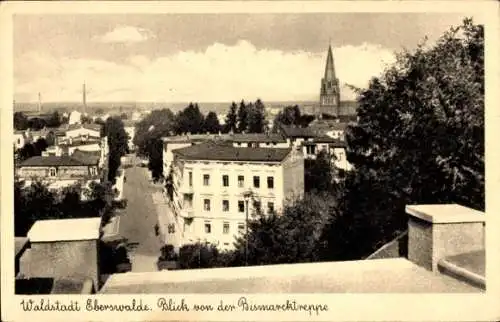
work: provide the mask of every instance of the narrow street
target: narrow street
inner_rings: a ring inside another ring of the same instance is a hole
[[[130,259],[132,263],[132,272],[138,272],[157,271],[156,262],[160,253],[161,243],[158,236],[156,236],[154,227],[157,222],[157,217],[156,208],[152,200],[152,196],[154,192],[159,190],[160,186],[155,186],[150,180],[150,176],[149,171],[145,168],[137,166],[125,169],[126,181],[124,184],[124,198],[128,200],[127,207],[119,211],[120,219],[119,229],[120,235],[128,240],[128,246]]]

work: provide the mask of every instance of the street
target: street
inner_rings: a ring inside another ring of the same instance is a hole
[[[121,236],[128,240],[128,246],[130,259],[132,263],[132,272],[144,272],[157,270],[156,264],[160,251],[162,245],[158,236],[156,236],[154,227],[157,222],[157,217],[156,208],[152,201],[152,194],[160,189],[159,185],[154,185],[150,180],[150,175],[148,169],[136,166],[125,169],[126,180],[124,184],[124,198],[128,200],[127,208],[118,211],[117,213],[120,217],[119,231]]]

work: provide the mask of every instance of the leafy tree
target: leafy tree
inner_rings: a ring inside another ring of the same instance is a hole
[[[120,158],[128,152],[128,135],[125,130],[123,122],[120,118],[116,117],[111,117],[106,120],[104,128],[104,133],[107,137],[109,149],[109,155],[108,180],[115,182],[114,181],[117,174],[117,171],[121,164]]]
[[[42,152],[46,150],[48,146],[47,142],[44,138],[40,138],[34,143],[35,155],[41,156]]]
[[[218,249],[214,245],[201,243],[195,243],[182,246],[179,251],[179,265],[181,269],[206,268],[211,268],[217,266],[217,260],[219,253]]]
[[[254,104],[249,104],[247,111],[247,129],[248,133],[263,133],[266,129],[265,110],[265,106],[259,98]]]
[[[28,126],[29,128],[37,131],[42,129],[47,126],[47,124],[45,120],[41,118],[36,117],[29,120],[28,121]]]
[[[102,115],[104,114],[104,110],[101,108],[97,108],[95,112],[96,115]]]
[[[233,133],[237,131],[238,119],[237,112],[238,108],[235,102],[232,102],[232,103],[226,116],[224,128],[224,132],[228,133],[229,132],[233,132]]]
[[[247,131],[248,126],[247,117],[248,113],[248,109],[247,106],[243,100],[242,100],[239,106],[237,114],[237,133],[243,133]]]
[[[29,126],[28,118],[26,116],[23,112],[15,112],[13,116],[14,128],[16,130],[26,130]]]
[[[54,193],[48,190],[48,188],[41,182],[35,182],[26,188],[22,188],[22,183],[15,183],[14,189],[15,201],[14,203],[15,207],[14,211],[15,215],[15,236],[25,236],[35,221],[38,220],[59,218],[61,217],[61,213],[57,206],[56,197]]]
[[[149,160],[148,167],[154,180],[158,180],[163,177],[163,141],[158,138],[152,138],[150,145],[151,147],[149,153]]]
[[[47,120],[46,123],[47,128],[48,127],[59,127],[61,124],[61,118],[58,112],[56,111],[55,110]]]
[[[124,120],[128,119],[128,117],[127,113],[122,113],[120,116],[121,119]]]
[[[45,139],[47,146],[51,146],[55,145],[56,141],[56,136],[54,132],[53,131],[49,131],[45,138]]]
[[[355,171],[347,175],[345,182],[345,192],[341,218],[330,226],[328,239],[331,246],[329,253],[337,259],[359,258],[371,253],[379,245],[392,238],[397,231],[406,228],[405,204],[456,203],[484,210],[484,35],[482,26],[473,24],[470,19],[465,19],[462,25],[447,32],[432,46],[421,45],[413,52],[404,52],[398,55],[397,62],[380,77],[371,80],[367,89],[359,90],[358,124],[348,128],[346,137],[348,145],[347,153],[348,159],[355,167]]]
[[[18,155],[20,160],[22,161],[30,158],[36,155],[37,155],[37,151],[34,145],[30,143],[26,143],[21,149],[19,149]]]
[[[199,133],[203,133],[204,117],[199,108],[197,104],[190,103],[185,109],[179,112],[176,118],[176,124],[177,122],[176,131],[178,134],[183,133],[193,133],[191,134]]]
[[[322,150],[318,154],[315,160],[309,159],[304,160],[304,177],[305,191],[315,191],[317,192],[332,191],[334,186],[332,160],[331,156]]]
[[[204,122],[204,126],[203,127],[205,132],[213,133],[214,134],[219,133],[221,127],[216,113],[211,111],[207,115]]]
[[[324,228],[331,219],[336,201],[330,194],[306,194],[303,199],[296,199],[285,207],[282,214],[272,214],[268,215],[258,214],[249,221],[248,250],[248,265],[262,265],[288,263],[311,262],[320,260],[325,244],[322,238]],[[223,266],[241,266],[245,264],[245,254],[246,240],[245,236],[241,236],[235,241],[236,250],[230,255],[226,253],[225,259],[230,261]],[[218,262],[223,262],[220,257]]]
[[[275,118],[274,123],[280,123],[286,125],[299,125],[300,123],[301,116],[301,112],[297,104],[293,106],[287,106],[281,111],[277,114]]]

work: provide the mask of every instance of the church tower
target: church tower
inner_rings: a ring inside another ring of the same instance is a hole
[[[320,109],[319,113],[327,114],[331,115],[338,116],[339,112],[340,99],[340,95],[339,82],[337,77],[336,79],[335,69],[331,45],[329,45],[327,57],[324,77],[321,81],[320,100]]]

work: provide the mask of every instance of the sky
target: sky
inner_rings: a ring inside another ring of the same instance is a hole
[[[354,99],[354,94],[346,84],[364,88],[371,77],[379,75],[387,65],[394,62],[396,53],[404,48],[412,50],[426,35],[431,43],[452,26],[459,25],[466,15],[435,13],[301,13],[297,14],[159,14],[125,15],[98,14],[88,15],[15,15],[14,20],[14,100],[19,101],[37,101],[40,92],[43,102],[59,102],[81,101],[82,83],[86,82],[88,102],[124,101],[165,102],[219,102],[262,99],[267,101],[319,100],[319,87],[324,71],[328,44],[332,46],[337,76],[340,80],[342,101]]]

